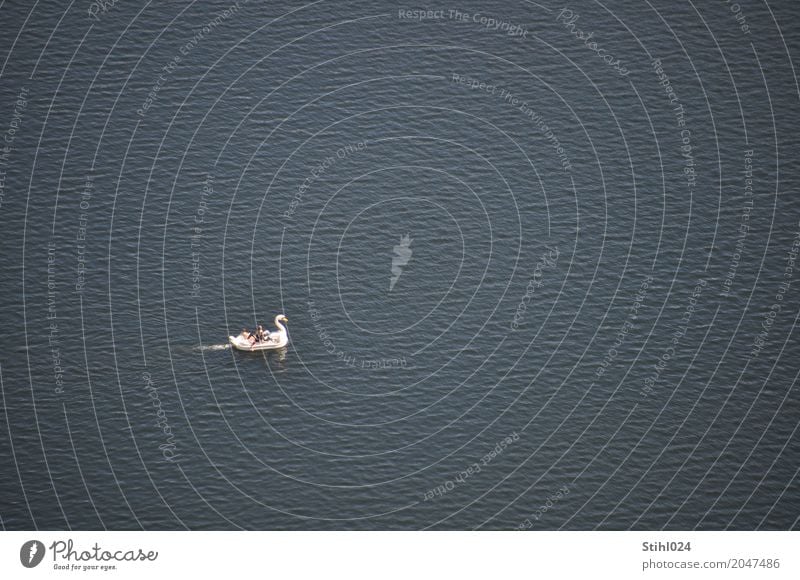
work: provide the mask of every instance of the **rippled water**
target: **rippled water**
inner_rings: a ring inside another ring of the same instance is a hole
[[[613,3],[496,2],[433,6],[350,1],[285,4],[244,2],[3,5],[0,124],[8,147],[0,152],[2,377],[0,520],[4,528],[493,529],[790,529],[798,523],[797,278],[794,261],[800,238],[798,151],[797,15],[792,2],[747,5],[625,1]],[[288,315],[291,344],[284,352],[242,353],[227,348],[227,336],[280,314]]]

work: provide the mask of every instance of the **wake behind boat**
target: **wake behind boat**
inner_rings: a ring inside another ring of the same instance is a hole
[[[275,317],[274,322],[278,330],[273,332],[265,332],[259,327],[253,334],[245,329],[237,336],[229,336],[229,341],[232,346],[238,350],[249,351],[278,350],[286,346],[289,341],[287,328],[282,324],[289,321],[284,314],[280,314]]]

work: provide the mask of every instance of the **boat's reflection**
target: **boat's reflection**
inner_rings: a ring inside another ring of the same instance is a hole
[[[247,360],[255,361],[260,360],[266,363],[273,372],[281,372],[288,369],[288,347],[283,347],[276,349],[270,349],[252,352],[240,351],[236,349],[231,349],[232,354],[237,358],[238,364],[242,364]]]
[[[273,371],[274,372],[281,372],[287,370],[288,347],[281,347],[283,348],[264,351],[262,351],[264,359]]]

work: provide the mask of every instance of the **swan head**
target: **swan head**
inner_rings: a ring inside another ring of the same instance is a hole
[[[288,322],[288,318],[284,315],[283,314],[279,314],[274,319],[276,326],[281,327],[283,327],[281,323],[285,323]]]

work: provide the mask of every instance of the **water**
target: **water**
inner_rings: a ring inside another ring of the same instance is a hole
[[[13,138],[2,158],[2,307],[1,521],[5,529],[517,529],[786,529],[798,527],[797,291],[792,261],[798,242],[797,99],[797,16],[790,2],[740,6],[618,2],[611,13],[598,3],[479,3],[424,7],[438,12],[423,20],[402,11],[421,7],[372,2],[272,4],[216,2],[161,5],[121,2],[102,10],[96,5],[5,7],[0,129]],[[227,336],[280,314],[287,314],[291,342],[286,352],[242,353],[227,348]]]

